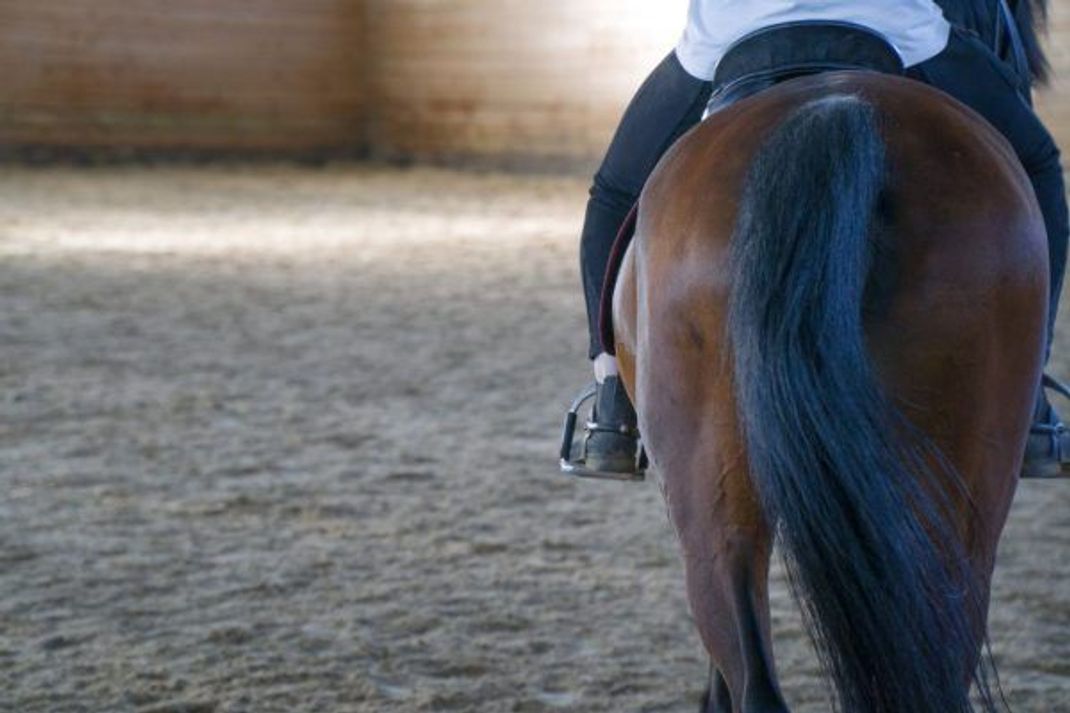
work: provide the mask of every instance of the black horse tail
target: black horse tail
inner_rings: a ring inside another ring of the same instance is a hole
[[[873,106],[857,96],[836,95],[806,103],[774,130],[757,155],[745,183],[732,249],[734,283],[729,324],[739,410],[752,476],[768,517],[776,524],[792,585],[814,642],[845,713],[964,713],[972,710],[966,683],[974,680],[985,711],[996,709],[979,660],[977,628],[984,619],[976,581],[950,520],[951,497],[965,497],[963,483],[884,396],[870,363],[863,332],[863,306],[871,265],[879,202],[885,179],[885,148]]]

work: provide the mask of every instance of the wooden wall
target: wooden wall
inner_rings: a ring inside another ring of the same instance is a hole
[[[370,48],[374,61],[369,91],[375,103],[370,132],[376,153],[435,160],[476,156],[499,162],[509,155],[591,163],[603,152],[623,108],[643,78],[676,43],[686,16],[687,0],[576,0],[540,3],[529,0],[366,0],[370,7],[368,22],[373,29]],[[1039,104],[1056,137],[1070,156],[1070,0],[1053,0],[1049,49],[1057,80],[1039,95]]]
[[[167,149],[372,149],[380,156],[430,159],[515,157],[588,161],[598,152],[628,96],[648,68],[671,46],[681,26],[686,0],[670,0],[651,11],[648,0],[263,0],[0,0],[0,145],[119,146]]]
[[[590,165],[603,150],[625,104],[648,71],[673,45],[682,28],[687,0],[347,0],[0,0],[0,145],[111,146],[157,149],[338,150],[417,160]],[[1070,0],[1056,0],[1050,46],[1058,77],[1053,89],[1040,97],[1041,107],[1064,147],[1070,148]]]
[[[368,0],[373,66],[369,87],[376,106],[369,132],[378,153],[436,159],[453,156],[534,156],[546,159],[596,156],[604,147],[625,104],[643,77],[674,46],[686,16],[686,0],[575,0],[548,2],[525,0],[452,0],[449,4],[432,0]]]
[[[167,148],[272,148],[300,149],[363,143],[365,87],[362,63],[364,30],[362,0],[0,0],[0,143],[91,146],[104,145]]]

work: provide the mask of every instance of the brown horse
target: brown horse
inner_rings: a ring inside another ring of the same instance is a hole
[[[678,142],[658,167],[641,197],[637,230],[613,297],[616,349],[652,466],[657,472],[681,543],[690,604],[714,673],[705,711],[721,713],[786,712],[772,659],[767,576],[775,535],[782,545],[791,581],[841,709],[853,713],[963,713],[973,684],[986,710],[996,708],[981,663],[995,550],[1013,497],[1040,373],[1048,294],[1046,233],[1029,183],[1008,144],[976,114],[922,83],[863,71],[796,78],[717,113]]]

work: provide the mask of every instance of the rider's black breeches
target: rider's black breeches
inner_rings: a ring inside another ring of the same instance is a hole
[[[589,355],[592,359],[602,351],[599,333],[599,307],[605,272],[615,237],[661,156],[682,134],[700,121],[711,93],[711,83],[693,78],[683,68],[672,52],[658,66],[643,84],[627,109],[594,180],[590,193],[581,240],[580,263],[587,309],[590,342]]]

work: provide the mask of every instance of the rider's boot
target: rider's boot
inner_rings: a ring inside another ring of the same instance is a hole
[[[645,476],[645,457],[639,445],[636,413],[618,375],[610,375],[591,387],[577,399],[566,418],[561,455],[563,472],[580,477],[629,481],[643,480]],[[594,401],[578,457],[573,456],[573,434],[578,412],[582,404],[593,397]]]
[[[674,52],[670,52],[648,77],[628,107],[594,179],[585,217],[581,240],[581,265],[590,341],[588,357],[596,362],[602,353],[600,321],[600,308],[606,273],[615,239],[651,173],[667,149],[681,136],[700,121],[712,93],[712,82],[690,75]],[[566,417],[560,464],[565,472],[575,475],[623,480],[642,480],[645,462],[639,448],[635,413],[616,375],[605,375],[596,388],[588,388],[575,402]],[[572,439],[580,406],[591,397],[596,397],[595,408],[582,444],[577,450],[573,448]]]
[[[1070,389],[1045,374],[1039,396],[1034,418],[1027,441],[1024,461],[1021,473],[1021,478],[1056,478],[1070,476],[1070,432],[1048,400],[1045,390],[1050,389],[1070,399]]]
[[[587,425],[587,433],[584,445],[584,457],[587,468],[604,473],[618,473],[624,477],[638,477],[638,435],[636,413],[619,376],[608,376],[598,385],[591,420]]]

